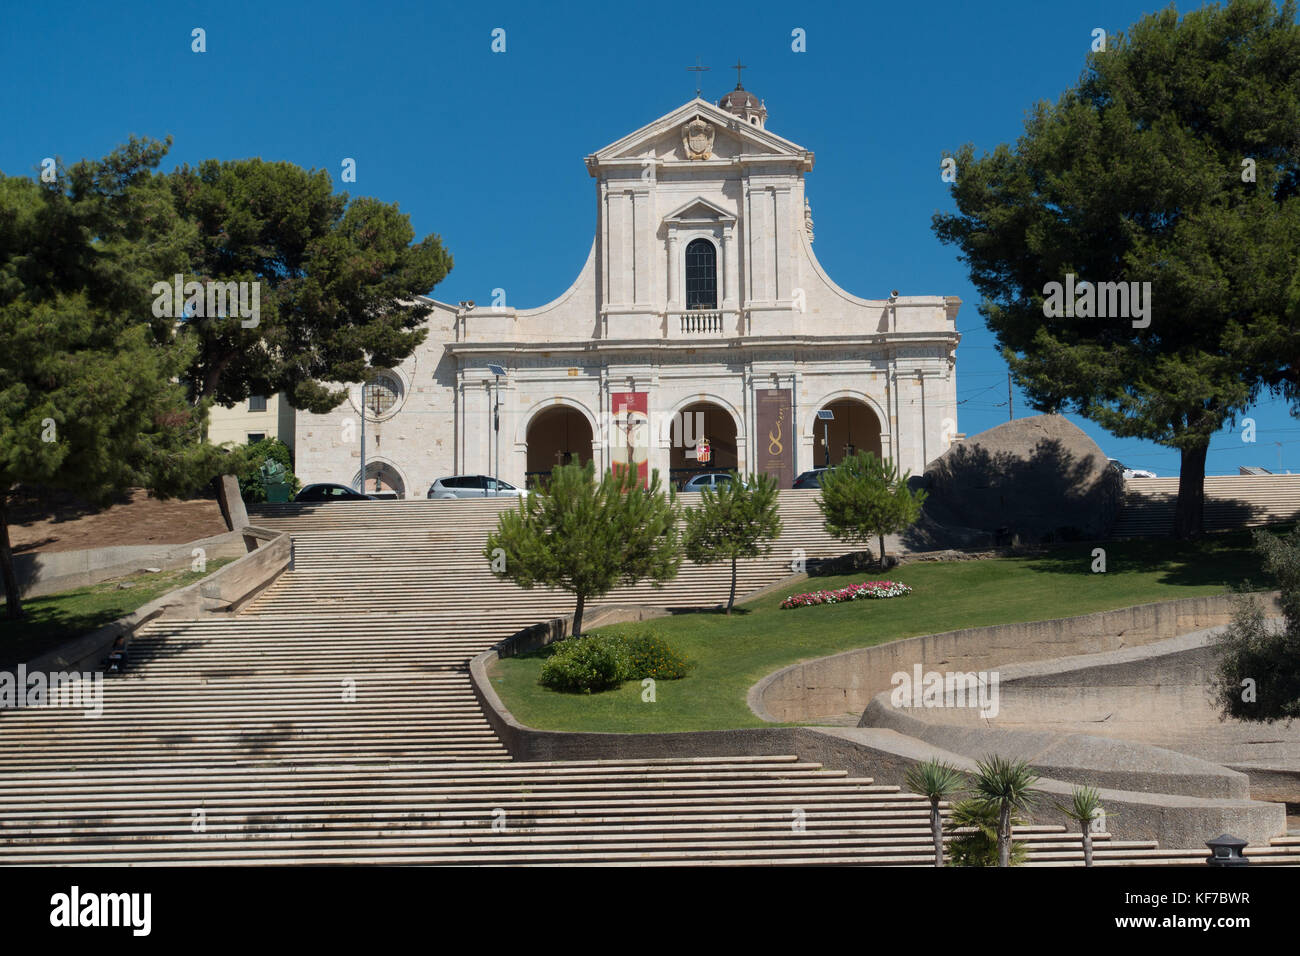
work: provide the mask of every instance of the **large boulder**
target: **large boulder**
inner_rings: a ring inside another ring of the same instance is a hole
[[[1122,504],[1123,480],[1096,443],[1061,415],[1042,415],[1010,421],[956,444],[932,463],[917,483],[928,491],[923,517],[907,543],[909,547],[970,547],[985,544],[1034,543],[1100,539],[1107,534]]]

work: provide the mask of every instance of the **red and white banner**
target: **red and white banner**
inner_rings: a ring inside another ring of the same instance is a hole
[[[649,466],[650,426],[648,412],[648,392],[611,392],[611,412],[612,418],[611,441],[611,467],[617,474],[630,467],[634,467],[643,487],[649,483]]]

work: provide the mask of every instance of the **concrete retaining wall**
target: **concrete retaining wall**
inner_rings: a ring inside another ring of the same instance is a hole
[[[993,669],[1001,665],[1116,650],[1155,642],[1193,631],[1227,624],[1233,610],[1228,594],[1170,601],[1047,621],[978,627],[900,640],[804,662],[780,670],[757,683],[748,696],[750,707],[761,718],[774,722],[815,721],[861,715],[876,694],[892,689],[891,677],[898,672],[911,672],[917,663],[925,670],[968,672]],[[1267,615],[1278,614],[1275,591],[1262,601]]]
[[[121,546],[60,552],[19,553],[13,556],[21,597],[37,597],[75,588],[85,587],[152,567],[164,570],[174,570],[188,567],[194,560],[193,549],[202,548],[207,559],[234,557],[245,553],[242,533],[233,531],[187,543],[166,545]],[[5,592],[0,581],[0,596]]]
[[[523,631],[471,660],[472,687],[498,738],[517,760],[647,759],[684,757],[790,754],[887,785],[903,786],[908,768],[935,756],[969,772],[976,770],[973,759],[946,751],[926,741],[883,728],[842,728],[780,727],[654,734],[543,731],[522,725],[501,701],[488,676],[488,669],[496,660],[541,647],[567,632],[569,620],[564,617]],[[1285,807],[1241,798],[1137,792],[1100,787],[1104,804],[1111,814],[1107,820],[1108,829],[1117,839],[1156,840],[1166,848],[1201,848],[1207,840],[1228,831],[1257,846],[1286,831]],[[1044,777],[1037,786],[1045,797],[1030,819],[1042,823],[1068,823],[1052,806],[1053,801],[1068,802],[1073,785],[1067,781]],[[611,609],[611,618],[593,617],[593,626],[629,619],[634,609]]]
[[[199,582],[168,593],[134,612],[82,637],[70,641],[27,663],[28,670],[98,670],[116,641],[124,636],[128,639],[144,623],[156,620],[195,620],[214,614],[234,613],[269,585],[292,564],[291,536],[284,532],[247,526],[236,534],[246,550],[245,556],[219,569]]]

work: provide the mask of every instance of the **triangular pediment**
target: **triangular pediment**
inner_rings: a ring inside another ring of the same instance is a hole
[[[809,151],[764,129],[746,123],[743,119],[704,100],[697,98],[587,157],[588,168],[593,171],[600,165],[630,161],[691,162],[701,158],[698,153],[691,155],[683,138],[683,131],[694,122],[702,123],[706,139],[711,139],[707,153],[707,159],[733,160],[743,156],[790,160],[811,169],[813,155]]]
[[[731,213],[712,203],[702,198],[695,198],[663,218],[665,221],[683,224],[700,223],[730,223],[735,222],[735,216]]]

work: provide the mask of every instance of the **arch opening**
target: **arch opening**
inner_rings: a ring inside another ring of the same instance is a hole
[[[671,425],[671,444],[669,460],[669,480],[678,488],[693,475],[705,472],[734,470],[738,466],[737,432],[735,420],[727,410],[713,402],[695,402],[684,407],[677,413]],[[701,437],[707,440],[710,452],[708,461],[702,464],[697,457]]]
[[[526,488],[533,488],[546,480],[557,465],[586,463],[592,459],[592,429],[586,417],[576,409],[565,406],[555,406],[539,413],[529,423],[526,434]]]
[[[814,426],[814,467],[827,467],[837,465],[854,452],[867,451],[881,458],[881,427],[877,415],[865,402],[851,398],[841,398],[823,405],[822,410],[828,410],[835,416],[831,421],[816,420]]]

